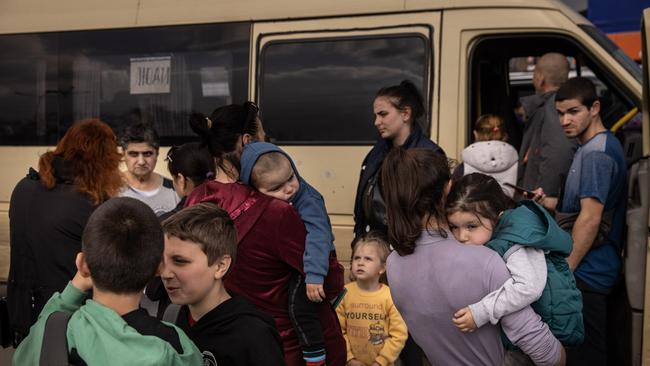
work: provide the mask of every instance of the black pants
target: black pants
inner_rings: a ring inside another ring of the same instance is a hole
[[[597,291],[591,288],[582,281],[576,278],[577,286],[581,291],[583,300],[583,318],[585,329],[585,338],[582,345],[567,349],[567,365],[587,365],[592,366],[607,365],[607,293]]]
[[[306,288],[305,279],[301,274],[297,273],[292,279],[289,285],[289,316],[298,337],[299,342],[303,351],[312,352],[320,350],[324,350],[324,338],[318,314],[317,304],[309,300],[306,293]]]
[[[419,346],[413,339],[409,332],[407,340],[403,349],[400,354],[399,358],[401,361],[403,366],[423,366],[423,359],[424,355],[423,351]]]

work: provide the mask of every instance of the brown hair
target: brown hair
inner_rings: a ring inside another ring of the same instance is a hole
[[[259,157],[255,163],[251,172],[250,181],[251,186],[258,188],[263,175],[278,168],[279,164],[281,164],[285,160],[291,168],[291,163],[286,155],[280,152],[273,151],[264,154]]]
[[[497,224],[499,216],[504,210],[514,208],[516,203],[508,196],[504,192],[501,186],[493,177],[479,173],[473,173],[464,176],[458,180],[454,182],[447,199],[446,206],[447,216],[457,212],[467,212],[479,215],[490,220],[493,227]]]
[[[389,255],[391,250],[386,237],[384,234],[378,231],[372,231],[363,233],[355,238],[352,242],[352,253],[353,257],[358,246],[364,245],[372,245],[378,248],[380,260],[383,265],[386,261]]]
[[[375,99],[379,97],[386,97],[395,108],[399,110],[403,110],[407,107],[411,109],[411,114],[413,121],[414,121],[425,114],[425,110],[423,98],[416,86],[410,80],[403,80],[400,84],[381,88],[376,94]]]
[[[83,232],[82,241],[82,249],[92,276],[93,284],[99,289],[118,294],[139,293],[154,276],[160,263],[164,247],[164,239],[159,220],[152,210],[144,202],[128,197],[117,197],[107,201],[98,207],[91,215]]]
[[[504,130],[505,126],[504,122],[502,118],[496,115],[492,114],[484,114],[479,117],[476,122],[474,128],[475,133],[476,132],[476,141],[504,140],[508,136]]]
[[[372,246],[377,248],[378,253],[381,264],[385,266],[386,261],[391,251],[386,235],[379,231],[372,231],[363,233],[355,238],[352,242],[352,261],[354,258],[354,254],[359,246]],[[379,282],[381,283],[388,284],[386,271],[380,275]],[[350,275],[354,277],[354,274]]]
[[[240,169],[240,157],[236,152],[240,137],[246,134],[253,136],[257,136],[261,125],[258,119],[258,114],[259,110],[256,104],[252,102],[246,102],[242,104],[233,104],[216,108],[209,117],[199,113],[192,114],[189,121],[191,129],[200,137],[211,153],[216,159],[218,168],[224,169],[224,160],[229,162],[232,166],[236,168],[238,173]],[[223,170],[228,174],[227,170]]]
[[[179,173],[191,181],[195,187],[214,177],[216,168],[214,159],[205,146],[196,142],[194,143],[187,143],[180,146],[172,146],[168,152],[166,159],[168,163],[168,169],[171,175],[175,178]]]
[[[389,239],[395,250],[401,255],[412,254],[415,248],[415,242],[420,236],[423,229],[429,226],[429,221],[434,220],[441,236],[446,237],[446,233],[443,227],[447,224],[444,208],[445,188],[451,177],[449,164],[446,157],[429,149],[417,148],[406,150],[399,148],[393,148],[388,154],[381,168],[381,180],[382,192],[386,207],[388,233]],[[426,217],[427,223],[423,228],[423,221]]]
[[[217,260],[225,255],[229,255],[234,263],[236,255],[237,235],[234,223],[227,212],[212,203],[203,202],[193,206],[187,207],[163,221],[162,226],[164,233],[168,236],[172,236],[185,241],[190,241],[199,244],[207,257],[208,265],[214,264]]]
[[[71,164],[74,177],[74,185],[76,190],[89,196],[93,205],[98,205],[110,197],[117,195],[123,184],[119,171],[121,156],[118,152],[116,138],[111,128],[105,123],[97,119],[86,119],[75,123],[69,128],[57,145],[54,151],[47,152],[40,157],[39,164],[39,172],[41,183],[48,189],[52,189],[56,184],[56,177],[54,176],[53,159],[59,157]]]
[[[576,99],[587,108],[591,108],[598,97],[595,86],[591,80],[583,77],[575,77],[570,79],[559,88],[556,94],[555,101],[559,102],[571,99]]]
[[[126,127],[119,138],[119,143],[123,150],[126,151],[130,143],[146,143],[156,150],[157,154],[160,146],[160,139],[158,134],[154,128],[147,123],[136,123]]]

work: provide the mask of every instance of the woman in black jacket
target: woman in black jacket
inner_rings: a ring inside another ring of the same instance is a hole
[[[46,152],[39,158],[39,173],[30,168],[28,175],[17,184],[11,196],[9,211],[10,227],[10,266],[8,286],[8,306],[10,323],[18,341],[25,337],[45,304],[54,292],[61,291],[76,273],[75,257],[81,250],[81,236],[89,216],[99,204],[118,193],[122,185],[121,177],[118,169],[121,157],[117,149],[116,137],[108,125],[96,119],[78,121],[71,126],[53,151]]]
[[[355,237],[364,232],[375,230],[387,233],[385,207],[378,185],[379,170],[389,150],[394,147],[413,148],[428,148],[444,155],[444,151],[424,134],[418,120],[425,112],[422,96],[412,82],[405,80],[398,85],[381,88],[377,93],[373,105],[375,120],[374,124],[381,136],[362,163],[359,183],[356,196],[354,213],[355,223],[354,231]]]

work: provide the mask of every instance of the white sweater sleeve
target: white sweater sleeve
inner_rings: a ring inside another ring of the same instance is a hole
[[[500,288],[488,294],[480,301],[469,306],[472,316],[478,328],[488,323],[497,324],[502,316],[518,311],[539,299],[546,285],[547,277],[547,267],[544,252],[540,249],[516,245],[506,259],[506,264],[511,276]]]

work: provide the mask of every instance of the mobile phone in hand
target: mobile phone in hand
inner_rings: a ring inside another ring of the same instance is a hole
[[[531,191],[519,186],[506,182],[505,181],[504,185],[513,189],[523,194],[525,193],[527,196],[527,198],[532,198],[535,194],[535,192]]]

